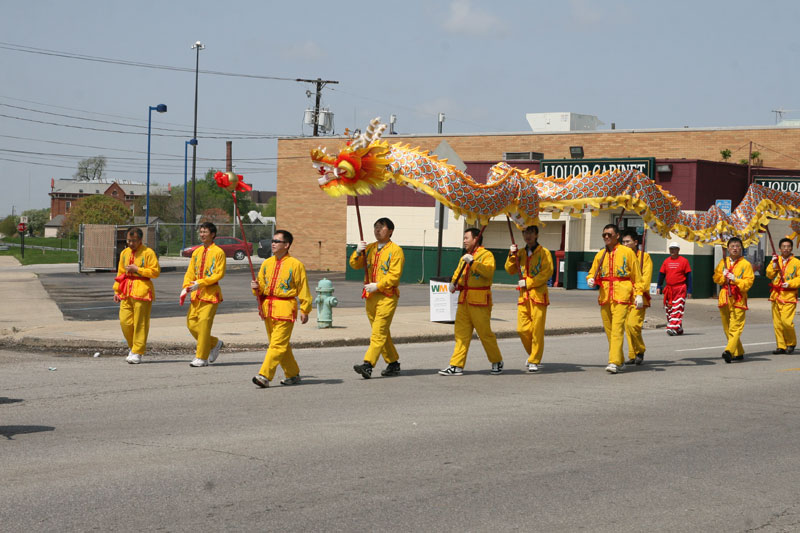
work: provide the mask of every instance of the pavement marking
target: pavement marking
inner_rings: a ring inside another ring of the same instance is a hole
[[[784,369],[780,370],[781,372],[786,371],[800,371],[800,368],[790,368],[788,369]]]
[[[715,346],[695,348],[674,350],[675,352],[679,352],[698,351],[714,349],[725,348],[726,344],[721,346]],[[743,344],[743,346],[754,346],[763,345],[774,344],[774,340],[769,342],[751,343]]]

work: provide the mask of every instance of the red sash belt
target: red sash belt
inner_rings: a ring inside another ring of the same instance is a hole
[[[264,299],[269,300],[294,300],[297,298],[295,297],[290,297],[270,296],[264,296]]]
[[[596,278],[596,281],[608,281],[612,282],[617,281],[630,281],[630,277],[621,277],[612,276],[608,277],[600,277]]]
[[[460,286],[456,286],[456,290],[462,291],[466,289],[471,290],[487,290],[491,288],[490,286],[478,287]]]
[[[116,277],[115,281],[119,283],[119,292],[124,295],[128,296],[132,287],[132,281],[137,280],[149,280],[150,278],[140,276],[133,274],[126,273]]]
[[[799,290],[796,288],[784,288],[779,285],[770,285],[771,289],[776,292],[796,292]]]

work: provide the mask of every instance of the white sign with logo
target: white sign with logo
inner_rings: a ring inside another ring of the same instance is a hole
[[[449,283],[440,281],[430,280],[430,321],[435,322],[454,322],[457,310],[459,291],[453,293],[449,292]]]

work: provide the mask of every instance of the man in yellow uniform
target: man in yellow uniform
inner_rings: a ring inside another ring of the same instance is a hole
[[[641,271],[641,282],[636,293],[643,295],[644,306],[640,309],[633,305],[629,311],[625,326],[628,343],[628,364],[642,365],[646,348],[642,334],[646,311],[651,304],[649,290],[652,277],[653,267],[652,259],[648,253],[639,249],[640,238],[635,229],[628,229],[623,232],[622,244],[635,252],[637,262]]]
[[[497,375],[503,372],[503,361],[496,337],[491,329],[490,322],[492,305],[491,286],[495,269],[494,254],[482,247],[482,234],[477,228],[468,228],[464,234],[463,243],[468,253],[463,255],[450,283],[450,292],[460,291],[454,329],[455,337],[455,348],[448,367],[439,371],[439,375],[452,376],[462,376],[473,331],[476,331],[491,363],[491,374]]]
[[[160,275],[159,262],[153,250],[142,244],[143,234],[141,228],[129,228],[126,237],[127,247],[121,253],[114,285],[114,301],[120,303],[119,317],[122,331],[130,350],[126,360],[129,364],[139,364],[146,351],[146,346],[149,329],[152,303],[156,297],[152,280]]]
[[[262,306],[268,336],[269,346],[259,373],[251,380],[259,387],[266,388],[274,377],[278,364],[283,370],[285,378],[280,381],[281,385],[294,385],[300,382],[300,372],[289,342],[298,312],[298,298],[300,302],[300,320],[302,324],[307,323],[311,307],[311,298],[305,268],[299,260],[289,255],[289,249],[293,241],[293,235],[285,230],[279,230],[274,233],[271,246],[273,255],[263,262],[259,271],[257,281],[251,281],[251,289],[263,299]]]
[[[523,235],[526,245],[521,251],[514,243],[510,248],[510,252],[505,264],[506,272],[513,275],[523,272],[517,286],[520,293],[518,300],[518,315],[517,330],[528,357],[526,365],[527,371],[532,373],[540,371],[544,344],[544,334],[547,309],[549,302],[547,283],[554,271],[552,257],[550,251],[538,243],[538,226],[532,225],[524,229]]]
[[[641,289],[641,272],[633,250],[619,244],[619,230],[615,224],[608,224],[603,229],[602,235],[605,245],[604,249],[597,253],[587,276],[587,284],[591,287],[599,285],[598,303],[601,307],[601,314],[609,345],[609,362],[605,371],[615,375],[622,369],[624,362],[623,345],[626,319],[632,304],[637,309],[642,309],[644,304]]]
[[[189,365],[193,367],[204,367],[216,360],[223,345],[222,341],[210,335],[218,304],[223,301],[219,282],[225,274],[226,266],[225,252],[214,243],[217,231],[216,226],[210,222],[204,222],[199,227],[198,234],[202,245],[193,252],[183,283],[183,289],[181,293],[181,304],[187,294],[191,293],[191,302],[187,317],[187,326],[191,334],[197,341],[196,356]]]
[[[800,286],[800,261],[792,255],[793,243],[790,238],[784,238],[779,241],[780,257],[775,253],[772,260],[768,265],[766,271],[766,277],[772,281],[770,299],[772,303],[772,315],[777,347],[772,354],[780,354],[793,353],[797,344],[794,323],[794,318],[797,301],[797,293]]]
[[[381,354],[388,366],[381,372],[381,376],[394,376],[400,373],[399,355],[391,339],[390,326],[399,300],[399,284],[404,265],[404,254],[402,248],[390,240],[394,230],[394,223],[389,218],[379,218],[374,225],[374,234],[377,241],[368,245],[362,240],[348,262],[352,268],[359,270],[366,268],[367,275],[362,295],[366,297],[366,313],[372,329],[369,346],[365,354],[363,363],[354,365],[354,371],[368,380]]]
[[[719,292],[718,303],[722,324],[727,340],[727,344],[722,356],[726,363],[743,360],[744,351],[740,338],[744,328],[747,305],[747,293],[754,283],[754,273],[751,265],[743,256],[743,245],[741,239],[734,237],[729,240],[727,245],[728,257],[722,259],[716,268],[713,277],[714,282],[722,286]]]

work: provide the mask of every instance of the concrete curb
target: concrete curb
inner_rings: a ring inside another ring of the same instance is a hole
[[[92,356],[95,352],[100,352],[107,356],[125,356],[124,350],[127,346],[122,340],[118,341],[83,339],[63,339],[54,347],[53,339],[33,336],[25,336],[18,338],[8,337],[0,338],[0,349],[21,349],[38,352],[50,352],[57,351],[59,355]],[[303,341],[291,342],[294,349],[341,347],[345,346],[364,347],[369,345],[369,337],[355,337],[351,338],[336,338],[328,340]],[[170,343],[158,342],[148,342],[148,354],[158,355],[194,352],[196,343],[187,341]],[[410,335],[391,338],[395,344],[407,344],[433,342],[445,342],[453,340],[453,332],[445,333]],[[268,346],[265,335],[265,342],[257,343],[226,341],[223,352],[233,353],[264,350]],[[562,336],[576,334],[600,333],[604,331],[602,326],[559,328],[545,331],[545,336]],[[495,332],[497,339],[517,338],[517,331],[506,330]],[[477,340],[477,335],[473,335],[473,340]]]

